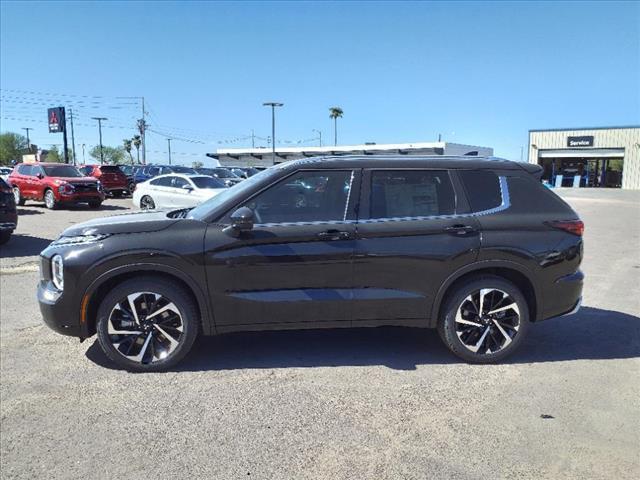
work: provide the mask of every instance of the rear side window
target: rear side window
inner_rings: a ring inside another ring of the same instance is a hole
[[[427,216],[447,215],[455,213],[455,194],[448,173],[444,171],[422,170],[379,170],[372,171],[371,178],[370,218],[382,218],[422,217]]]
[[[494,172],[486,170],[460,170],[458,174],[465,188],[471,208],[473,212],[480,212],[492,209],[498,207],[502,204],[502,196],[500,186],[499,178]]]
[[[507,178],[511,208],[516,213],[547,212],[562,213],[572,217],[574,214],[570,206],[554,193],[531,176],[525,177],[511,177]]]
[[[19,174],[24,175],[32,175],[32,166],[30,165],[20,165],[17,170]]]

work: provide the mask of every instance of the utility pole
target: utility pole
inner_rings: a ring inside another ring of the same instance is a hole
[[[31,147],[29,133],[30,130],[33,130],[33,128],[29,127],[23,127],[22,129],[26,131],[27,143],[27,148],[30,155],[31,152]]]
[[[275,164],[275,160],[276,156],[275,151],[275,107],[281,107],[285,104],[277,102],[265,102],[262,106],[270,106],[272,110],[272,164],[276,165]]]
[[[319,134],[319,146],[322,147],[322,133],[321,131],[316,129],[312,129],[312,132],[315,132]]]
[[[439,132],[438,137],[438,142],[441,142],[441,138],[442,136]]]
[[[145,100],[143,95],[142,100],[142,108],[141,131],[142,150],[143,158],[143,164],[146,164],[146,135],[145,133],[147,125],[146,123],[146,119]]]
[[[85,145],[83,142],[82,147],[82,152],[83,164],[86,164],[85,155]]]
[[[167,138],[168,145],[168,149],[169,165],[171,165],[171,138]]]
[[[251,131],[252,144],[252,148],[255,148],[255,136],[253,128]]]
[[[76,149],[74,136],[74,132],[73,117],[72,109],[70,109],[70,122],[71,128],[72,144],[73,164],[75,165],[77,164]]]
[[[101,121],[105,121],[108,119],[105,117],[93,117],[91,118],[98,121],[99,131],[99,142],[100,156],[101,164],[105,163],[104,162],[103,152],[102,133]]]

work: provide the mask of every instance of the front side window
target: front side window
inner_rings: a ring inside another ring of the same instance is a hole
[[[168,187],[172,186],[172,178],[174,177],[161,177],[153,180],[151,180],[150,184],[154,186],[159,186]]]
[[[192,177],[191,180],[196,186],[197,188],[206,189],[220,189],[226,187],[223,181],[217,178],[208,176],[199,176],[197,177]]]
[[[185,179],[181,177],[173,177],[172,186],[172,187],[177,188],[181,188],[185,186],[185,185],[189,185],[189,182]]]
[[[372,170],[371,179],[370,217],[374,219],[391,218],[423,217],[455,214],[455,195],[448,172],[431,170]]]
[[[327,222],[344,220],[351,185],[352,171],[311,171],[299,172],[290,176],[260,193],[244,205],[253,210],[257,223]]]

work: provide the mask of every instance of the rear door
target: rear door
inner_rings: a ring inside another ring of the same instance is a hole
[[[478,223],[469,213],[468,204],[457,179],[446,170],[414,169],[368,169],[363,174],[361,205],[354,264],[354,325],[409,324],[425,325],[435,296],[440,286],[451,273],[476,259],[480,244]]]

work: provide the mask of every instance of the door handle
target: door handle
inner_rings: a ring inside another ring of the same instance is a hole
[[[459,236],[463,236],[476,231],[476,228],[470,225],[463,225],[459,224],[451,226],[445,228],[445,232],[450,233],[448,234]]]
[[[316,235],[319,239],[328,241],[331,240],[347,240],[351,238],[351,233],[347,231],[342,231],[331,229],[333,230],[328,230],[324,232],[321,232]]]

